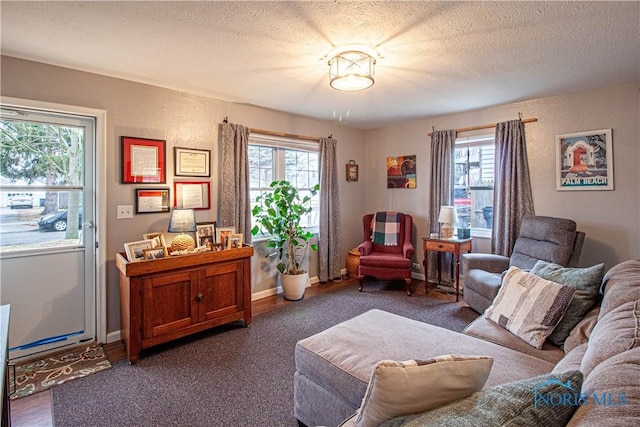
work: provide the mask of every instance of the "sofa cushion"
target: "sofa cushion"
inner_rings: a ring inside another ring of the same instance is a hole
[[[587,377],[595,367],[604,361],[616,355],[640,346],[640,299],[626,303],[611,311],[597,322],[591,334],[587,351],[582,362],[581,370]]]
[[[562,346],[572,330],[595,304],[598,298],[598,294],[604,274],[604,264],[599,264],[591,267],[583,268],[570,268],[544,261],[538,261],[531,270],[530,272],[548,280],[567,286],[575,288],[575,292],[571,301],[564,315],[549,337],[548,340],[557,345]]]
[[[475,393],[469,397],[421,414],[398,417],[382,424],[383,427],[474,426],[490,427],[495,426],[548,426],[565,425],[571,418],[576,409],[574,405],[554,404],[558,395],[567,396],[567,401],[579,401],[583,375],[578,371],[570,371],[562,374],[550,374],[501,385]]]
[[[483,388],[490,371],[493,361],[491,357],[443,355],[423,361],[415,360],[400,362],[385,360],[375,364],[363,402],[356,416],[355,425],[359,427],[377,427],[383,422],[400,415],[417,413],[437,407],[468,396]]]
[[[519,379],[528,378],[550,372],[553,368],[553,364],[489,342],[380,310],[373,309],[298,342],[295,348],[296,369],[310,380],[352,405],[354,413],[361,404],[373,369],[377,362],[385,359],[396,360],[407,360],[413,358],[425,359],[444,354],[486,355],[494,358],[494,364],[485,386],[487,387]]]
[[[600,307],[596,306],[589,311],[584,317],[572,330],[564,343],[564,349],[565,353],[569,353],[574,348],[588,341],[593,329],[597,322],[600,311]]]
[[[599,364],[584,380],[583,387],[584,403],[579,407],[568,425],[572,427],[629,426],[640,426],[640,388],[638,384],[640,377],[640,346],[614,356]]]
[[[485,312],[486,317],[514,334],[524,341],[539,349],[564,315],[576,290],[568,286],[564,286],[524,271],[516,267],[510,267],[504,277],[502,285],[492,305]]]
[[[497,344],[535,357],[552,363],[556,363],[562,359],[566,354],[563,350],[547,341],[543,345],[540,350],[528,344],[507,330],[498,325],[484,316],[480,316],[465,328],[464,334]]]
[[[588,346],[587,342],[576,347],[566,354],[556,365],[552,371],[552,373],[560,373],[572,370],[580,370],[583,357],[586,352]]]
[[[628,260],[618,264],[611,268],[605,275],[601,291],[605,296],[601,305],[600,319],[612,310],[629,301],[634,301],[640,299],[640,259],[635,260]]]

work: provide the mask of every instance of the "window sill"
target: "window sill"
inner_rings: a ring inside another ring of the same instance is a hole
[[[484,229],[472,228],[471,231],[471,237],[476,238],[480,238],[491,239],[491,229]]]
[[[267,235],[263,235],[259,234],[257,235],[252,237],[252,243],[256,243],[265,242],[269,240],[269,236]],[[313,226],[315,227],[311,227],[304,229],[307,231],[311,232],[316,238],[319,234],[319,226]]]

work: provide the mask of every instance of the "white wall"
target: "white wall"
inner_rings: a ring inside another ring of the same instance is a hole
[[[427,219],[430,160],[430,139],[427,135],[434,127],[438,130],[454,129],[517,119],[520,112],[523,118],[537,118],[538,122],[526,124],[525,128],[534,202],[536,214],[570,218],[576,221],[579,229],[587,233],[580,264],[585,266],[603,262],[607,268],[623,260],[640,257],[640,98],[637,83],[566,95],[562,95],[444,116],[415,120],[366,133],[366,192],[367,211],[387,209],[404,211],[413,214],[416,225],[416,241],[421,244],[420,237],[425,236],[428,228]],[[613,150],[615,189],[611,191],[556,191],[555,158],[555,135],[606,128],[613,128]],[[385,166],[386,156],[417,154],[417,189],[386,189]],[[487,252],[491,249],[487,241],[479,240],[473,249]],[[485,130],[459,134],[463,136],[483,134],[493,132]],[[423,254],[417,250],[417,262],[422,262]]]

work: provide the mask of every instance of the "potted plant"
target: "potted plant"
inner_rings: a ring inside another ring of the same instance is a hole
[[[300,225],[303,216],[311,212],[311,199],[319,192],[319,183],[311,189],[310,195],[301,196],[298,190],[289,182],[285,180],[276,180],[271,183],[272,192],[267,192],[257,197],[252,213],[257,223],[251,231],[254,236],[260,232],[268,236],[267,247],[277,250],[267,256],[278,256],[279,261],[277,265],[285,298],[289,300],[298,300],[303,298],[309,275],[302,267],[310,246],[312,250],[317,250],[317,245],[308,243],[314,234],[306,230]]]

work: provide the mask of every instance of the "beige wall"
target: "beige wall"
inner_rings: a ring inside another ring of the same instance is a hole
[[[429,150],[430,138],[426,135],[434,127],[439,130],[467,127],[516,119],[521,112],[523,118],[538,118],[537,122],[525,125],[528,155],[536,214],[570,218],[576,221],[579,229],[587,233],[580,264],[585,266],[603,262],[609,268],[622,260],[640,257],[640,103],[638,83],[566,95],[556,96],[445,116],[415,120],[367,133],[366,150],[366,192],[367,210],[396,209],[414,214],[417,241],[427,233],[427,220],[430,154]],[[615,191],[556,191],[555,176],[555,135],[607,128],[613,129],[614,180]],[[417,154],[418,189],[387,189],[385,181],[385,157]],[[477,241],[479,251],[488,252],[490,247],[487,241]],[[461,136],[490,133],[490,130],[459,134]],[[418,262],[422,262],[423,255],[418,253]]]
[[[640,104],[637,84],[620,86],[581,93],[534,100],[458,114],[415,120],[385,128],[366,132],[331,123],[246,105],[242,105],[103,76],[2,56],[1,95],[107,110],[107,254],[122,251],[122,243],[138,239],[145,232],[166,230],[168,214],[136,215],[133,220],[116,220],[116,204],[133,204],[133,185],[119,184],[120,162],[119,137],[125,135],[167,140],[168,185],[172,188],[173,146],[211,149],[214,167],[212,177],[212,210],[198,212],[198,221],[216,220],[218,193],[217,165],[218,157],[218,125],[225,116],[232,122],[256,128],[321,137],[331,134],[339,140],[338,165],[354,160],[360,165],[360,181],[347,183],[342,168],[340,179],[341,218],[343,223],[342,248],[344,255],[362,240],[361,218],[364,213],[379,210],[396,210],[411,213],[415,218],[414,234],[417,245],[416,262],[423,262],[419,239],[426,234],[429,179],[429,132],[434,125],[438,129],[464,127],[513,119],[521,112],[524,117],[536,117],[538,122],[526,125],[526,132],[536,214],[573,218],[587,235],[581,262],[583,266],[605,261],[607,268],[624,259],[640,257],[640,155],[639,130]],[[575,192],[559,192],[555,190],[555,134],[612,128],[615,174],[615,191]],[[386,189],[385,157],[417,154],[418,189]],[[112,254],[107,258],[108,332],[119,330],[119,308],[118,277]],[[275,287],[273,275],[263,264],[263,249],[257,244],[252,277],[254,294],[268,292]],[[476,249],[488,251],[487,241],[477,241]],[[312,255],[310,266],[312,277],[316,272],[316,257]]]
[[[218,207],[218,124],[226,117],[232,122],[256,128],[288,133],[322,137],[332,134],[338,141],[338,165],[345,165],[351,158],[363,167],[365,133],[330,122],[325,122],[251,106],[231,103],[123,80],[3,56],[1,64],[1,96],[13,97],[107,110],[107,230],[107,265],[108,332],[119,331],[119,304],[118,273],[114,263],[115,252],[123,251],[123,243],[140,239],[143,233],[154,231],[167,231],[169,214],[134,215],[132,220],[116,220],[116,205],[133,204],[133,189],[141,186],[120,184],[120,135],[167,140],[167,183],[173,194],[173,146],[212,149],[212,210],[197,211],[197,221],[217,220]],[[364,181],[346,183],[345,168],[340,168],[341,217],[343,222],[342,248],[344,260],[348,251],[361,237],[361,231],[349,225],[353,218],[361,218],[364,213]],[[252,291],[258,293],[275,289],[274,269],[264,268],[264,247],[258,244],[253,258]],[[317,276],[317,256],[310,254],[310,276]],[[171,241],[172,235],[165,234],[167,241]]]

